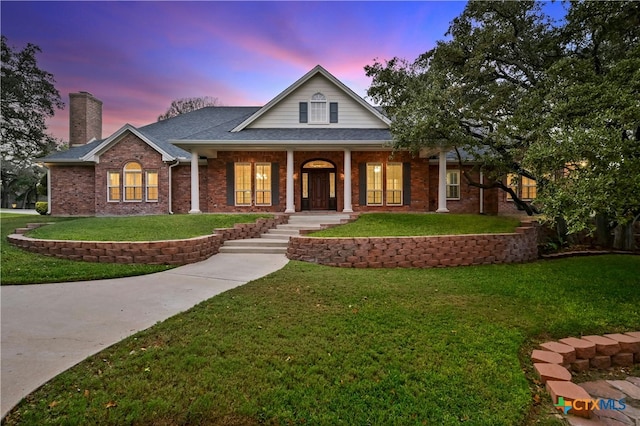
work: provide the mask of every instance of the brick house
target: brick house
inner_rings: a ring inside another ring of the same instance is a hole
[[[459,167],[452,153],[424,151],[415,156],[407,152],[392,152],[389,119],[318,65],[262,107],[209,107],[137,128],[128,124],[103,140],[101,133],[102,103],[86,91],[70,95],[70,149],[42,159],[49,172],[49,207],[51,215],[64,216],[89,215],[124,215],[215,212],[293,212],[312,210],[347,212],[360,211],[396,211],[478,213],[493,214],[516,211],[502,192],[471,187],[462,182]]]

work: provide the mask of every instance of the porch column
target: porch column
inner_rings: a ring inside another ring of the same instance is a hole
[[[351,165],[351,153],[350,149],[345,149],[344,152],[344,204],[343,213],[352,213],[352,191],[351,184],[352,180]]]
[[[294,196],[294,151],[291,149],[287,151],[287,159],[286,182],[286,206],[285,213],[295,213]]]
[[[447,174],[446,165],[446,150],[442,149],[439,155],[439,170],[438,193],[438,208],[435,212],[442,213],[448,213],[449,211],[446,204],[446,178]]]
[[[192,150],[191,153],[191,209],[189,212],[190,214],[201,213],[199,205],[199,169],[198,164],[199,156],[196,150]]]

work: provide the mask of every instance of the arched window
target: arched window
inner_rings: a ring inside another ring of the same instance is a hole
[[[140,164],[136,162],[129,162],[124,167],[124,201],[142,201],[143,197],[142,172],[142,168]]]
[[[327,99],[322,93],[318,92],[311,97],[310,108],[310,123],[327,123]]]

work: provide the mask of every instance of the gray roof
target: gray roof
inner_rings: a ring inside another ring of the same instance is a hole
[[[281,128],[247,129],[237,132],[230,131],[258,111],[260,107],[223,107],[207,107],[137,128],[138,131],[164,151],[175,158],[190,159],[190,153],[173,144],[179,141],[245,141],[249,142],[262,141],[338,141],[342,140],[361,141],[378,141],[383,142],[391,140],[391,132],[387,129],[333,128]],[[84,145],[72,147],[68,150],[55,153],[41,160],[54,162],[67,161],[81,161],[81,158],[94,149],[107,139],[102,139]]]

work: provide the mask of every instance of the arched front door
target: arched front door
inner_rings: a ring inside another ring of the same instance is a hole
[[[303,164],[301,173],[302,179],[302,210],[337,210],[336,193],[336,168],[334,164],[325,160],[312,160]]]

